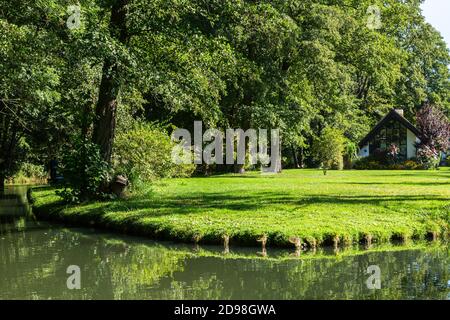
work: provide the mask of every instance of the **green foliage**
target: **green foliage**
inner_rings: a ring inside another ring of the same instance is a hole
[[[343,154],[345,147],[345,139],[341,131],[337,129],[331,128],[325,128],[323,131],[321,136],[314,142],[313,149],[313,153],[316,160],[320,163],[322,168],[326,175],[326,171],[331,169],[338,170],[343,170]]]
[[[47,174],[43,167],[43,166],[38,165],[26,162],[21,165],[20,174],[25,177],[34,178],[44,180],[47,176]]]
[[[370,156],[368,157],[360,158],[353,164],[353,169],[360,170],[422,170],[427,168],[421,163],[417,160],[411,159],[401,162],[391,163],[384,161],[380,161],[380,159],[375,156]]]
[[[0,144],[16,147],[0,151],[0,177],[12,174],[26,158],[18,147],[21,140],[30,146],[27,152],[43,163],[62,155],[69,141],[78,135],[90,140],[99,119],[94,114],[96,107],[105,98],[119,108],[126,104],[129,115],[141,114],[150,120],[167,121],[178,127],[189,128],[194,120],[202,120],[209,126],[251,128],[281,128],[283,144],[309,150],[317,133],[326,127],[336,127],[353,142],[357,142],[391,107],[403,107],[410,119],[425,101],[440,104],[446,113],[450,111],[449,51],[438,32],[425,21],[420,9],[420,1],[383,1],[363,0],[356,2],[303,0],[277,1],[260,1],[128,0],[120,26],[126,26],[124,42],[110,22],[114,1],[81,0],[81,28],[72,30],[66,28],[68,1],[56,0],[0,0],[0,138]],[[382,12],[382,28],[377,30],[367,28],[367,6],[377,4]],[[101,79],[108,80],[111,88],[100,88]],[[115,121],[110,121],[104,128],[113,129]],[[106,139],[108,144],[115,139]]]
[[[54,38],[41,33],[37,34],[32,28],[14,24],[8,19],[3,18],[3,9],[11,5],[7,4],[4,8],[3,1],[0,5],[2,9],[0,16],[0,80],[0,129],[0,186],[5,178],[10,178],[19,171],[22,162],[27,160],[30,149],[30,142],[34,134],[38,134],[44,127],[43,114],[53,107],[60,100],[60,94],[57,89],[59,79],[56,65],[57,57],[51,55],[44,45],[45,41],[51,46]]]
[[[353,166],[354,160],[355,162],[358,158],[359,147],[358,147],[357,143],[347,140],[344,145],[344,167],[347,169],[351,169]]]
[[[426,169],[436,169],[439,167],[440,161],[440,154],[437,150],[432,147],[430,147],[427,145],[421,144],[423,145],[418,146],[417,155],[417,159],[420,164]]]
[[[23,162],[20,167],[19,171],[15,175],[10,178],[10,182],[17,184],[42,183],[46,183],[48,174],[42,165],[38,165],[28,162]]]
[[[381,170],[385,168],[386,166],[378,161],[375,157],[371,156],[367,157],[366,157],[358,159],[353,165],[353,169],[360,170]]]
[[[71,149],[66,151],[62,161],[61,169],[66,187],[59,194],[66,202],[78,202],[94,198],[104,198],[107,187],[102,184],[110,178],[110,169],[108,165],[101,157],[98,146],[88,141],[82,139],[78,139],[74,143]]]
[[[126,176],[135,187],[142,182],[150,182],[160,178],[189,176],[194,172],[195,165],[178,165],[172,162],[172,150],[176,144],[172,141],[170,137],[162,128],[149,124],[138,123],[131,129],[125,132],[119,132],[116,139],[113,164],[115,172]]]
[[[358,153],[359,149],[357,144],[351,141],[346,141],[345,145],[344,146],[344,155],[348,157],[352,161],[358,158]]]
[[[402,163],[403,169],[408,170],[420,170],[424,168],[416,161],[411,159],[409,160],[407,160]]]

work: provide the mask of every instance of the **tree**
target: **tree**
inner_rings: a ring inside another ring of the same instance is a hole
[[[104,61],[97,105],[95,112],[93,135],[93,142],[97,144],[100,148],[100,152],[103,160],[110,164],[111,161],[112,151],[115,134],[117,106],[118,102],[117,100],[120,93],[122,81],[118,64],[115,62],[113,57],[107,57]],[[129,36],[126,25],[127,7],[129,0],[115,0],[111,7],[109,28],[110,36],[122,45],[128,44]]]
[[[58,91],[59,79],[57,68],[58,63],[56,58],[51,54],[51,50],[46,46],[53,44],[54,38],[44,33],[39,33],[34,29],[27,26],[18,26],[0,18],[0,76],[1,80],[0,85],[0,188],[4,187],[5,180],[13,175],[20,167],[21,163],[27,155],[34,136],[41,132],[42,121],[46,113],[50,111],[60,99],[60,95]]]
[[[402,64],[401,77],[397,83],[395,91],[396,93],[395,102],[396,106],[405,109],[406,114],[412,117],[426,102],[441,106],[444,111],[450,112],[450,74],[448,66],[450,65],[450,58],[447,45],[440,34],[429,24],[425,22],[424,18],[419,12],[411,13],[411,18],[407,20],[409,24],[407,29],[402,34],[398,36],[398,44],[406,54],[406,58]]]
[[[328,170],[334,169],[337,170],[343,170],[343,156],[345,139],[341,131],[333,128],[327,127],[323,131],[320,137],[314,142],[313,149],[313,153],[316,160],[320,163],[325,176]]]
[[[447,152],[450,148],[450,121],[441,109],[435,105],[427,104],[419,111],[416,116],[417,122],[417,126],[420,132],[420,136],[419,137],[421,141],[419,145],[426,145],[435,149],[441,152]]]
[[[420,142],[417,146],[419,159],[422,159],[422,162],[427,163],[432,163],[431,167],[438,163],[440,152],[447,152],[450,148],[450,122],[441,109],[431,104],[426,104],[423,108],[418,111],[416,116],[417,126],[420,132],[420,137],[419,135]]]
[[[67,28],[69,0],[0,0],[0,76],[0,144],[3,148],[0,155],[1,175],[10,175],[18,166],[25,151],[39,161],[61,156],[63,147],[72,148],[74,140],[91,141],[99,147],[102,160],[110,162],[115,136],[124,115],[168,122],[178,127],[190,128],[194,120],[202,120],[208,127],[259,128],[280,128],[284,146],[289,148],[294,158],[299,148],[302,154],[308,154],[318,132],[327,127],[336,127],[355,144],[389,108],[402,106],[411,117],[425,100],[440,105],[448,113],[450,100],[449,53],[439,33],[426,23],[420,11],[420,1],[374,0],[348,1],[285,0],[237,1],[211,0],[207,1],[185,0],[79,0],[81,24],[78,29]],[[382,14],[382,28],[374,30],[367,27],[367,6],[377,4]]]

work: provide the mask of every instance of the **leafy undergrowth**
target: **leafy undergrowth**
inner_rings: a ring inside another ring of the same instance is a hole
[[[223,243],[224,236],[230,238],[230,244],[249,245],[260,245],[258,239],[267,235],[267,246],[292,246],[292,238],[300,238],[302,243],[311,247],[331,244],[340,245],[361,242],[386,242],[390,241],[432,238],[447,238],[449,234],[450,214],[450,170],[444,169],[439,171],[334,171],[325,176],[318,170],[285,170],[282,174],[274,176],[262,176],[257,173],[250,173],[243,176],[229,175],[195,178],[163,180],[126,200],[65,205],[58,199],[53,188],[39,188],[34,190],[35,212],[42,219],[57,220],[72,224],[100,227],[127,233],[147,236],[157,239],[216,244]]]

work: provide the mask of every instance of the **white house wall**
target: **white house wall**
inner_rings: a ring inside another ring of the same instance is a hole
[[[368,157],[370,153],[369,144],[366,145],[361,148],[360,148],[358,156],[361,158],[363,158]]]
[[[407,130],[407,158],[410,159],[416,157],[416,143],[418,143],[420,141],[415,134],[408,129]]]

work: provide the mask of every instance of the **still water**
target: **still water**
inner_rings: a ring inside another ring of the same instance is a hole
[[[298,258],[292,251],[268,249],[267,256],[257,252],[257,248],[233,248],[226,255],[220,247],[198,247],[160,242],[134,237],[120,236],[89,229],[69,228],[36,221],[26,203],[25,188],[8,188],[0,197],[0,299],[450,299],[450,250],[446,244],[428,244],[424,246],[389,246],[367,250],[349,249],[337,251],[331,250],[303,253]],[[67,286],[67,268],[72,265],[80,266],[81,274],[81,289],[69,290]],[[370,276],[366,269],[372,265],[380,266],[381,274],[381,290],[369,290],[366,281]]]

